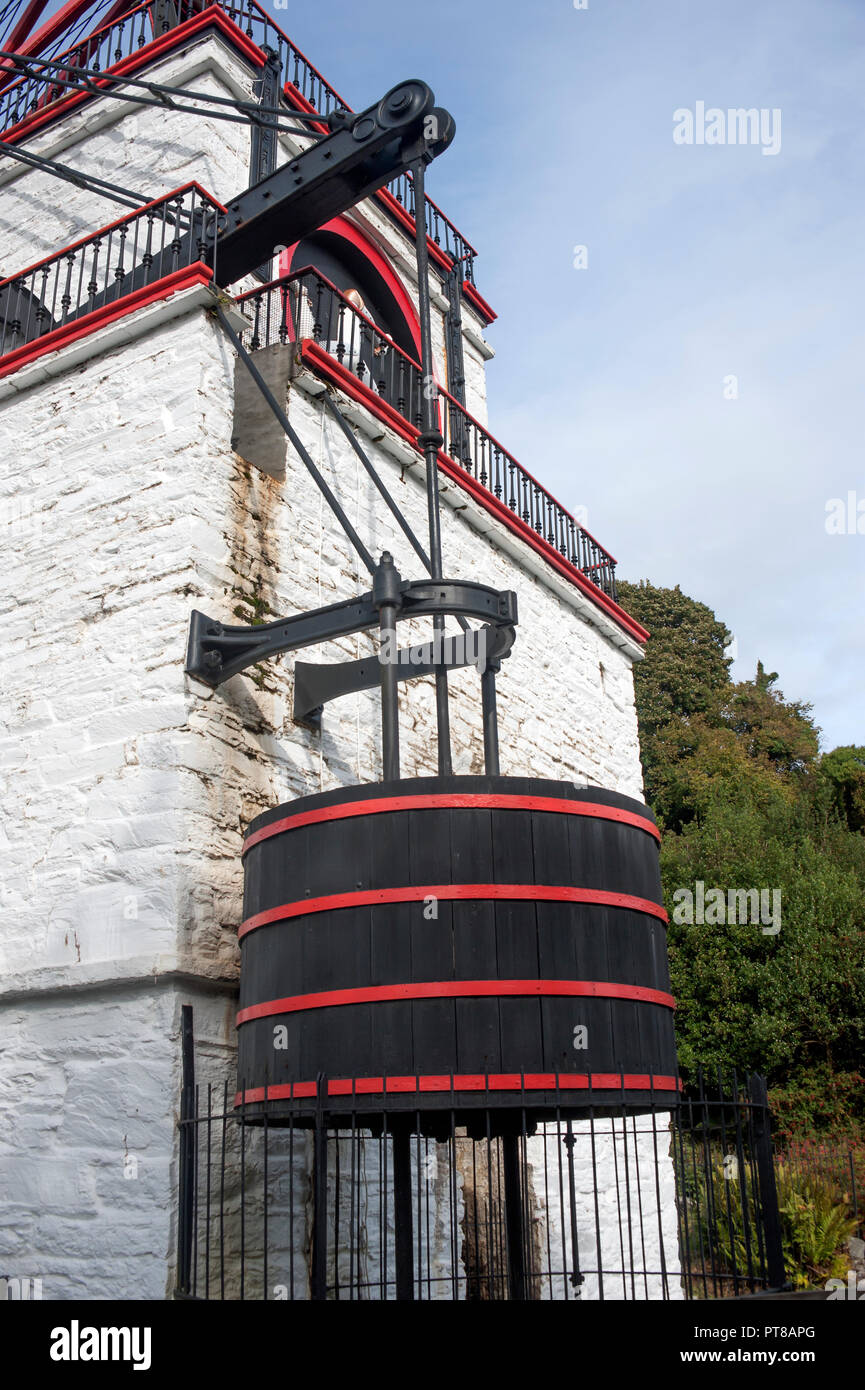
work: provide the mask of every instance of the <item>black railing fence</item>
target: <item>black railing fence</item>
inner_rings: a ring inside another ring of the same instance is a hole
[[[40,54],[93,74],[102,72],[131,57],[173,27],[174,21],[182,23],[208,7],[200,0],[164,0],[164,4],[150,1],[95,29],[70,46],[66,33]],[[255,0],[219,0],[219,8],[257,45],[278,55],[287,106],[328,114],[335,109],[352,109]],[[0,132],[4,132],[32,114],[69,96],[69,89],[57,78],[69,78],[69,74],[45,70],[34,76],[17,79],[0,92]],[[425,220],[428,237],[453,260],[464,265],[464,277],[474,284],[475,249],[428,196],[425,200]],[[411,217],[415,217],[414,187],[408,173],[390,182],[387,189]]]
[[[682,1103],[672,1114],[648,1093],[640,1114],[625,1114],[591,1098],[579,1112],[561,1107],[532,1120],[532,1093],[519,1097],[506,1130],[481,1107],[468,1113],[455,1096],[453,1110],[439,1114],[435,1139],[417,1112],[378,1113],[369,1097],[359,1098],[356,1113],[331,1114],[325,1100],[312,1100],[291,1122],[247,1121],[228,1084],[195,1084],[187,1069],[182,1105],[177,1296],[196,1299],[529,1301],[684,1300],[752,1294],[785,1285],[765,1088],[757,1077],[744,1092],[735,1082]],[[327,1095],[327,1079],[319,1078],[319,1096]]]
[[[125,216],[0,283],[0,356],[5,354],[195,263],[206,254],[212,266],[215,262],[215,220],[204,215],[220,206],[193,182]],[[199,235],[185,236],[197,227]],[[209,220],[212,229],[204,230]]]
[[[366,316],[358,311],[326,277],[310,266],[239,297],[239,303],[252,323],[243,340],[250,350],[307,338],[317,344],[410,423],[420,430],[423,381],[419,366]],[[616,599],[615,560],[593,537],[509,452],[446,391],[438,387],[439,421],[445,454],[518,516],[522,521],[611,598]]]

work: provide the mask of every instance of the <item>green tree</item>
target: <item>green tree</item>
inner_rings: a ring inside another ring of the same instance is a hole
[[[733,635],[708,606],[686,596],[677,585],[675,589],[657,587],[645,580],[635,585],[623,580],[619,586],[620,603],[652,633],[644,660],[634,668],[635,696],[640,731],[642,760],[648,799],[656,804],[656,780],[663,770],[669,752],[657,742],[671,725],[687,727],[688,721],[698,716],[716,718],[720,702],[730,686],[729,669],[732,660],[724,655]],[[664,815],[664,806],[656,805],[659,814]]]
[[[865,809],[865,748],[849,747],[818,757],[818,735],[808,703],[786,700],[776,684],[779,676],[758,662],[755,678],[733,684],[729,675],[729,631],[708,607],[675,590],[643,584],[620,586],[622,603],[652,632],[645,661],[635,668],[635,690],[647,795],[662,824],[661,870],[669,911],[681,889],[757,890],[780,894],[779,928],[726,913],[721,924],[672,919],[668,935],[680,1061],[686,1076],[698,1064],[768,1072],[776,1110],[799,1131],[812,1125],[865,1129],[865,1093],[860,1072],[865,1036]]]
[[[820,761],[820,772],[829,788],[834,806],[852,831],[865,831],[865,746],[841,746],[824,755]]]

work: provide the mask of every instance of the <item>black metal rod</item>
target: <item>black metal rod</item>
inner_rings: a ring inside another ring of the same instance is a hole
[[[327,1292],[327,1130],[323,1104],[327,1095],[327,1080],[320,1074],[317,1080],[317,1101],[313,1137],[312,1210],[312,1239],[310,1285],[311,1298],[315,1301],[325,1301]]]
[[[428,573],[432,573],[430,559],[380,475],[374,466],[328,390],[323,393],[323,398],[331,414],[335,418],[348,441],[417,555],[420,559]],[[461,615],[457,615],[457,621],[463,631],[471,631],[470,624]]]
[[[786,1285],[786,1277],[770,1125],[768,1099],[765,1078],[756,1075],[749,1078],[749,1096],[752,1108],[754,1147],[758,1177],[766,1256],[766,1264],[769,1288],[780,1289]]]
[[[437,410],[438,394],[434,376],[431,328],[431,307],[429,287],[429,262],[426,226],[424,216],[416,216],[415,220],[422,377],[421,408],[422,427],[418,437],[425,455],[429,534],[429,551],[432,579],[442,578],[441,526],[438,475],[438,451],[444,442],[438,426]],[[452,762],[449,717],[447,671],[442,669],[436,671],[436,698],[438,765],[439,776],[452,775]],[[422,209],[425,205],[425,164],[422,158],[412,163],[411,170],[415,193],[415,208]],[[433,628],[444,636],[446,622],[442,616],[435,616]]]
[[[511,1133],[502,1136],[501,1143],[504,1177],[504,1190],[510,1301],[522,1301],[526,1299],[525,1262],[525,1232],[521,1194],[519,1145],[517,1134]]]
[[[178,1229],[178,1287],[182,1293],[190,1293],[192,1253],[195,1176],[194,1165],[195,1143],[195,1080],[193,1030],[193,1011],[191,1006],[183,1005],[181,1009],[181,1050],[182,1072],[180,1147],[180,1183]]]
[[[85,174],[59,162],[48,159],[29,151],[18,150],[5,143],[0,153],[31,167],[43,170],[86,191],[93,192],[110,200],[137,211],[149,200],[142,195],[91,175]]]
[[[499,747],[496,696],[496,665],[486,665],[481,676],[482,710],[485,772],[487,776],[498,776],[500,772]]]
[[[371,555],[361,540],[346,514],[294,429],[237,334],[228,321],[221,307],[217,304],[214,309],[216,316],[289,440],[326,499],[333,512],[369,572],[373,573],[376,567]]]
[[[413,1253],[413,1214],[411,1168],[411,1132],[407,1125],[397,1123],[392,1134],[396,1271],[396,1296],[398,1301],[414,1301]]]
[[[398,701],[397,631],[393,606],[387,605],[381,608],[380,634],[382,645],[379,655],[381,674],[381,705],[383,781],[398,780],[400,773]],[[391,659],[383,659],[389,645]]]
[[[383,781],[396,780],[399,776],[398,668],[397,614],[401,606],[401,579],[389,552],[383,552],[380,563],[375,572],[373,583],[373,602],[378,607],[380,620],[380,644],[379,657],[381,692],[382,750]]]
[[[323,398],[331,414],[336,420],[345,436],[417,555],[428,572],[431,572],[430,560],[411,527],[350,427],[344,416],[327,390],[323,394]]]

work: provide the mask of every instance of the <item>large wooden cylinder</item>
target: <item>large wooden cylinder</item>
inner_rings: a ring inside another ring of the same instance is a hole
[[[452,776],[365,785],[307,797],[267,812],[251,824],[244,844],[245,886],[239,1031],[239,1095],[250,1118],[260,1114],[266,1085],[268,1118],[309,1117],[317,1093],[331,1112],[393,1111],[501,1111],[528,1105],[537,1116],[581,1112],[589,1105],[645,1106],[675,1099],[677,1070],[655,820],[646,805],[614,792],[532,778]]]

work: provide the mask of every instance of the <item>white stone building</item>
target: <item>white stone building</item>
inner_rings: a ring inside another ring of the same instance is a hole
[[[367,579],[342,531],[291,449],[267,472],[236,449],[235,355],[214,317],[208,277],[191,275],[148,302],[136,302],[0,354],[3,538],[2,705],[3,865],[0,907],[0,1277],[41,1277],[44,1298],[166,1298],[175,1283],[181,1007],[193,1005],[200,1079],[230,1076],[234,1053],[244,828],[261,810],[310,792],[375,780],[381,776],[378,693],[349,696],[326,707],[320,733],[292,721],[292,661],[274,661],[211,690],[183,674],[187,626],[193,607],[231,624],[315,608],[362,591]],[[519,594],[520,632],[498,686],[502,770],[643,795],[631,672],[646,634],[489,486],[453,467],[441,472],[444,568]],[[16,126],[7,109],[7,133],[21,148],[156,199],[194,181],[223,202],[250,182],[250,126],[217,120],[202,101],[200,115],[133,105],[107,93],[77,101],[51,93]],[[330,389],[419,536],[426,536],[423,459],[403,429],[314,355],[296,353],[285,393],[289,418],[374,555],[390,549],[403,576],[417,576],[418,563],[320,398]],[[0,273],[9,278],[123,215],[94,192],[9,158],[0,162]],[[148,80],[219,96],[253,100],[262,34],[212,9],[128,52],[123,70],[145,73]],[[345,215],[339,236],[368,260],[409,325],[417,300],[412,232],[387,199],[371,198]],[[469,281],[461,296],[466,413],[485,430],[488,309]],[[403,777],[435,771],[433,685],[425,680],[400,688]],[[477,679],[471,669],[452,678],[451,720],[456,773],[483,770]],[[442,253],[430,266],[437,374],[448,383]],[[303,656],[330,660],[374,653],[373,638],[360,635]],[[666,1172],[662,1216],[668,1269],[676,1267],[675,1206]],[[279,135],[279,162],[304,148],[298,136]],[[231,293],[255,290],[251,276]]]

